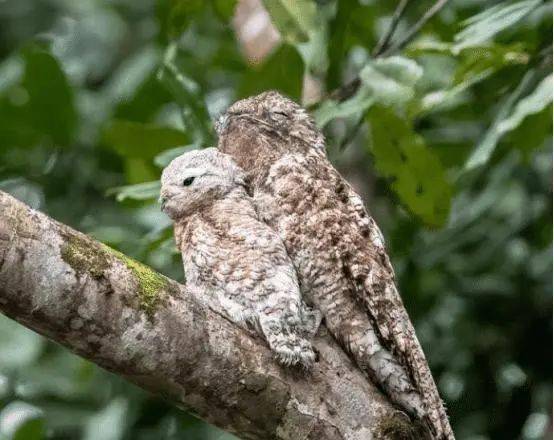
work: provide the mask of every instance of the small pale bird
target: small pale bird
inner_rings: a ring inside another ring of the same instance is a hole
[[[326,155],[324,138],[307,112],[297,104],[276,92],[271,91],[239,101],[232,105],[216,124],[219,150],[230,155],[245,172],[256,205],[265,222],[279,234],[295,266],[306,300],[322,313],[326,326],[372,381],[380,386],[389,397],[407,412],[423,421],[435,440],[450,440],[454,438],[444,407],[413,327],[396,287],[394,274],[380,230],[365,208],[361,198],[331,164]]]
[[[187,287],[205,299],[209,306],[242,327],[255,330],[264,338],[280,363],[286,365],[298,365],[308,369],[314,361],[315,355],[310,340],[316,332],[320,322],[320,314],[310,308],[302,301],[295,269],[278,234],[260,220],[252,199],[247,193],[245,186],[245,174],[230,157],[213,148],[186,153],[176,158],[162,171],[160,199],[163,211],[174,221],[175,238],[182,255]]]

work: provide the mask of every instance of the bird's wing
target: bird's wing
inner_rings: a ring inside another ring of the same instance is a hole
[[[349,216],[363,237],[367,237],[366,241],[358,244],[354,254],[347,262],[359,296],[365,305],[377,328],[384,344],[407,369],[424,400],[429,410],[429,418],[428,422],[436,433],[437,439],[454,439],[443,404],[430,371],[422,349],[396,286],[394,272],[387,253],[382,233],[375,222],[368,213],[361,198],[348,183],[344,182]]]

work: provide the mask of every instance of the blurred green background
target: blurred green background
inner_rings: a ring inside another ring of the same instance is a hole
[[[407,307],[421,339],[459,439],[551,439],[552,369],[552,3],[533,0],[506,2],[475,0],[452,0],[417,35],[407,47],[391,51],[395,57],[371,58],[372,50],[389,25],[396,2],[380,0],[263,0],[209,0],[0,0],[0,189],[181,281],[183,274],[168,222],[155,202],[161,168],[182,151],[213,144],[212,120],[236,99],[268,89],[278,89],[298,100],[303,96],[326,133],[330,158],[361,193],[385,233]],[[234,438],[174,408],[0,316],[0,440],[69,439],[100,440],[139,439],[229,439]],[[399,41],[431,5],[432,1],[410,2],[393,41]],[[358,75],[362,82],[356,94],[340,104],[325,96]]]

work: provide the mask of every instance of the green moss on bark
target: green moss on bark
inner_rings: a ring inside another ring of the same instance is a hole
[[[64,236],[65,241],[61,248],[61,258],[68,264],[79,274],[88,273],[95,278],[99,278],[103,276],[105,270],[109,267],[109,263],[105,253],[96,247],[92,241],[78,235],[68,234]]]
[[[98,247],[97,243],[82,235],[63,234],[64,242],[61,248],[61,258],[74,269],[77,274],[88,274],[97,279],[103,277],[105,272],[110,266],[110,259],[115,258],[123,263],[130,270],[136,281],[140,307],[149,314],[153,313],[163,292],[168,288],[169,282],[166,278],[144,265],[107,246]]]
[[[169,281],[164,277],[145,265],[136,261],[117,251],[104,245],[105,250],[124,263],[127,268],[132,272],[137,282],[138,286],[139,303],[142,309],[150,314],[153,313],[162,295],[169,285]]]

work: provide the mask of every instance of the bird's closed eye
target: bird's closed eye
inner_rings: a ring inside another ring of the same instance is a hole
[[[195,178],[196,177],[187,177],[189,178],[185,178],[182,183],[184,187],[185,186],[190,186],[193,182]]]

